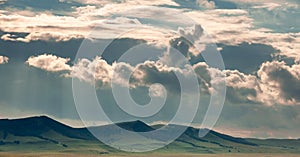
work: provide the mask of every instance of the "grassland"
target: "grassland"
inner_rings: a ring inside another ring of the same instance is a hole
[[[46,117],[36,117],[18,120],[0,120],[0,157],[57,157],[80,156],[96,157],[101,156],[106,157],[143,157],[147,156],[154,157],[296,157],[300,156],[300,139],[248,139],[238,138],[222,134],[211,130],[205,137],[198,137],[199,129],[190,127],[177,139],[170,144],[162,148],[152,152],[142,153],[128,153],[109,147],[93,137],[86,128],[80,128],[78,129],[67,126]],[[124,143],[118,148],[127,148],[138,144],[143,148],[148,148],[153,145],[162,142],[160,136],[152,139],[139,141],[133,137],[124,135],[118,131],[116,133],[111,135],[113,139],[110,144]],[[136,131],[147,131],[154,128],[141,122],[128,122],[120,124],[126,129]],[[114,129],[108,125],[97,127],[97,129],[103,129],[110,133],[115,133]],[[179,126],[169,126],[172,127],[181,127]]]
[[[0,153],[0,156],[3,157],[80,157],[84,156],[87,157],[144,157],[148,156],[153,157],[300,157],[300,155],[294,154],[159,154],[155,153],[153,154],[139,155],[132,154],[112,155],[104,155],[86,154],[82,154],[62,153]]]

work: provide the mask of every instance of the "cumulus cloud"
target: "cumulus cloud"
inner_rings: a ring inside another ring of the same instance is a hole
[[[227,99],[232,101],[261,103],[261,104],[269,106],[278,105],[300,105],[300,97],[298,93],[300,92],[300,64],[295,64],[290,66],[283,62],[275,61],[263,63],[260,68],[256,75],[252,74],[245,74],[236,70],[227,70],[221,71],[213,68],[209,68],[205,63],[198,63],[193,66],[195,71],[200,79],[200,81],[207,91],[211,92],[213,89],[211,83],[218,78],[214,77],[213,73],[218,73],[226,78],[227,92]]]
[[[92,61],[84,58],[79,60],[72,66],[68,65],[69,59],[67,58],[63,58],[52,55],[43,54],[43,55],[30,57],[26,63],[31,66],[42,69],[46,71],[55,72],[63,72],[62,76],[67,77],[71,77],[76,78],[82,81],[102,86],[105,85],[109,85],[113,82],[115,84],[119,85],[133,88],[140,87],[152,87],[151,92],[154,96],[160,96],[161,93],[163,93],[160,87],[151,85],[158,83],[163,84],[168,91],[180,92],[180,85],[177,78],[178,76],[184,78],[188,80],[192,78],[192,70],[191,72],[192,67],[188,69],[183,69],[181,68],[168,66],[159,61],[146,61],[135,66],[125,63],[121,62],[109,64],[106,61],[99,57],[95,57]]]
[[[9,59],[8,57],[4,56],[0,56],[0,64],[4,64],[8,63]]]
[[[252,75],[248,75],[240,72],[237,70],[225,70],[224,72],[226,76],[227,85],[236,88],[252,88],[256,86],[257,86],[258,83],[256,77]]]
[[[215,2],[214,1],[204,0],[197,0],[197,4],[200,6],[210,9],[214,9],[215,7]]]
[[[283,62],[275,61],[263,63],[257,73],[257,75],[245,74],[236,70],[225,70],[221,71],[217,69],[209,67],[205,62],[199,62],[191,67],[197,76],[202,91],[208,94],[210,94],[216,90],[214,85],[216,85],[220,82],[220,78],[225,78],[228,89],[228,99],[233,101],[250,102],[255,102],[270,106],[273,105],[296,105],[300,104],[299,90],[300,88],[300,65],[297,64],[290,66]],[[180,83],[178,82],[177,75],[189,79],[192,75],[192,71],[183,68],[170,66],[164,64],[160,61],[146,61],[135,66],[121,62],[109,64],[106,61],[99,57],[94,58],[93,60],[83,59],[78,60],[73,66],[68,65],[69,59],[45,54],[34,57],[30,57],[26,63],[29,65],[51,72],[65,72],[65,77],[73,77],[89,83],[101,85],[108,85],[112,83],[133,88],[142,86],[145,87],[151,87],[151,85],[158,83],[163,84],[167,91],[180,92]],[[159,93],[162,93],[160,88],[153,88],[151,92],[154,96],[159,96]]]
[[[43,54],[45,55],[34,56],[30,57],[26,62],[29,66],[31,66],[42,69],[48,71],[52,72],[69,71],[71,70],[71,68],[67,63],[71,60],[68,58],[64,58],[58,57],[54,55],[50,54]]]
[[[184,37],[190,40],[190,42],[194,43],[195,41],[200,40],[200,36],[201,38],[204,33],[204,30],[201,25],[197,24],[195,25],[193,26],[195,27],[185,28],[187,29],[179,28],[178,31],[179,35]]]
[[[240,72],[236,70],[233,71],[229,70],[225,70],[226,80],[227,86],[233,89],[231,92],[229,88],[230,97],[238,98],[247,101],[258,102],[268,106],[277,105],[300,105],[300,98],[298,93],[300,92],[300,71],[299,73],[300,66],[299,64],[295,64],[291,66],[287,65],[285,62],[273,61],[271,62],[266,62],[262,64],[256,75],[247,75]]]
[[[225,70],[223,72],[226,77],[227,93],[227,99],[232,102],[237,103],[251,102],[255,102],[265,104],[265,102],[261,102],[256,99],[257,93],[257,91],[259,87],[259,82],[257,77],[253,75],[245,74],[236,70]]]
[[[75,77],[81,80],[88,82],[93,83],[96,81],[100,81],[104,83],[109,83],[112,77],[113,70],[114,64],[113,66],[108,64],[107,62],[99,57],[96,57],[95,59],[91,61],[87,59],[80,59],[72,68],[71,74],[67,76],[71,77]]]
[[[164,85],[169,91],[173,91],[177,92],[180,91],[180,86],[175,74],[176,73],[186,78],[190,77],[190,73],[179,68],[174,67],[170,67],[161,63],[160,61],[146,61],[135,66],[122,62],[115,63],[109,64],[104,60],[99,57],[97,57],[92,60],[85,59],[81,59],[72,67],[72,71],[66,76],[71,77],[77,78],[83,81],[100,85],[106,84],[107,85],[113,82],[115,84],[134,88],[141,86],[145,87],[149,87],[154,84],[159,83]],[[157,86],[153,86],[152,93],[154,95],[158,96],[160,92],[154,92],[153,90],[161,90]]]
[[[296,64],[291,66],[287,66],[285,62],[274,61],[272,62],[267,62],[263,64],[258,72],[258,78],[259,76],[261,82],[260,86],[260,90],[257,92],[259,93],[257,99],[263,102],[268,102],[268,104],[277,103],[281,104],[290,105],[300,104],[300,95],[299,97],[300,89],[300,65]]]

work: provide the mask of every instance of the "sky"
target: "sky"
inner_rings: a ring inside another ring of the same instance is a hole
[[[89,88],[94,88],[97,98],[106,114],[114,122],[140,119],[150,124],[159,123],[166,123],[171,120],[184,102],[183,107],[187,112],[181,118],[188,117],[189,113],[196,113],[192,125],[201,126],[211,98],[219,89],[222,79],[226,80],[226,92],[224,105],[219,106],[222,111],[213,129],[233,136],[268,138],[299,138],[300,122],[300,26],[299,0],[176,0],[70,0],[0,0],[0,114],[0,118],[16,118],[40,115],[47,115],[74,127],[82,126],[74,97],[74,82]],[[115,94],[130,96],[134,102],[142,106],[152,102],[156,105],[162,100],[166,102],[154,115],[141,117],[126,113],[119,104],[129,105],[132,101],[114,99]],[[92,107],[93,99],[86,98],[82,105],[90,115],[99,114]],[[88,119],[90,125],[108,124],[106,120],[93,119],[91,115]],[[190,86],[195,75],[200,92],[193,92],[194,85]],[[210,54],[221,54],[222,60],[208,58]],[[180,78],[188,81],[187,90],[182,87]],[[85,95],[83,87],[79,94]],[[129,95],[125,94],[125,89],[129,89]],[[195,108],[194,102],[200,107]],[[199,95],[200,101],[196,100]]]

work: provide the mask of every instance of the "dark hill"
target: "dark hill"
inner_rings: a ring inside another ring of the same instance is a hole
[[[53,131],[64,136],[72,138],[85,139],[90,139],[90,140],[94,139],[92,135],[85,128],[77,129],[70,127],[45,116],[42,116],[38,117],[32,117],[21,119],[16,119],[10,120],[8,119],[0,120],[0,130],[5,132],[6,134],[8,133],[12,134],[16,136],[41,136],[46,133],[50,131]]]
[[[73,128],[45,116],[40,116],[13,120],[5,119],[0,120],[0,151],[24,151],[24,148],[28,149],[31,151],[76,151],[74,152],[80,151],[97,152],[101,149],[100,153],[110,153],[118,151],[111,148],[98,141],[88,130],[87,128]],[[193,153],[235,153],[242,152],[246,153],[269,152],[282,152],[291,153],[300,152],[300,140],[268,140],[250,139],[238,138],[216,132],[211,130],[199,129],[191,127],[187,127],[186,131],[177,139],[166,147],[165,147],[157,151],[169,151],[182,153],[186,152]],[[118,126],[127,130],[137,132],[148,132],[158,128],[157,126],[150,126],[141,121],[135,121],[131,122],[117,123]],[[108,133],[107,136],[112,138],[112,143],[117,143],[121,140],[126,140],[135,141],[130,137],[124,137],[111,125],[103,125],[105,126],[91,127],[90,129],[101,129],[103,134]],[[159,135],[148,141],[154,144],[163,142],[165,137],[159,137]],[[199,131],[206,131],[209,133],[204,137],[198,137]],[[172,129],[178,129],[185,126],[175,125],[167,125]],[[22,144],[22,148],[18,146]]]

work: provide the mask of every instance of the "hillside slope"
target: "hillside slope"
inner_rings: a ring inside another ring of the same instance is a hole
[[[57,152],[62,153],[66,152],[77,153],[90,153],[94,154],[123,153],[100,142],[85,128],[73,128],[63,124],[45,116],[33,117],[21,119],[10,120],[6,119],[0,120],[0,152]],[[199,131],[204,131],[196,128],[188,127],[186,131],[177,139],[169,145],[154,152],[169,153],[177,152],[182,153],[269,153],[300,153],[300,140],[276,139],[263,140],[257,139],[248,139],[238,138],[223,134],[210,130],[208,134],[203,138],[199,138],[198,135]],[[117,125],[127,130],[137,132],[146,132],[154,130],[156,127],[149,126],[141,121],[118,123]],[[126,139],[118,132],[114,133],[112,125],[106,125],[104,126],[94,127],[94,129],[103,129],[113,134],[115,142],[123,140],[128,140],[132,137],[126,137]],[[151,139],[150,144],[154,144],[163,140],[162,138],[158,137],[154,139]],[[177,127],[183,127],[178,125],[170,125],[174,130]],[[129,146],[134,143],[127,143],[128,148]]]

